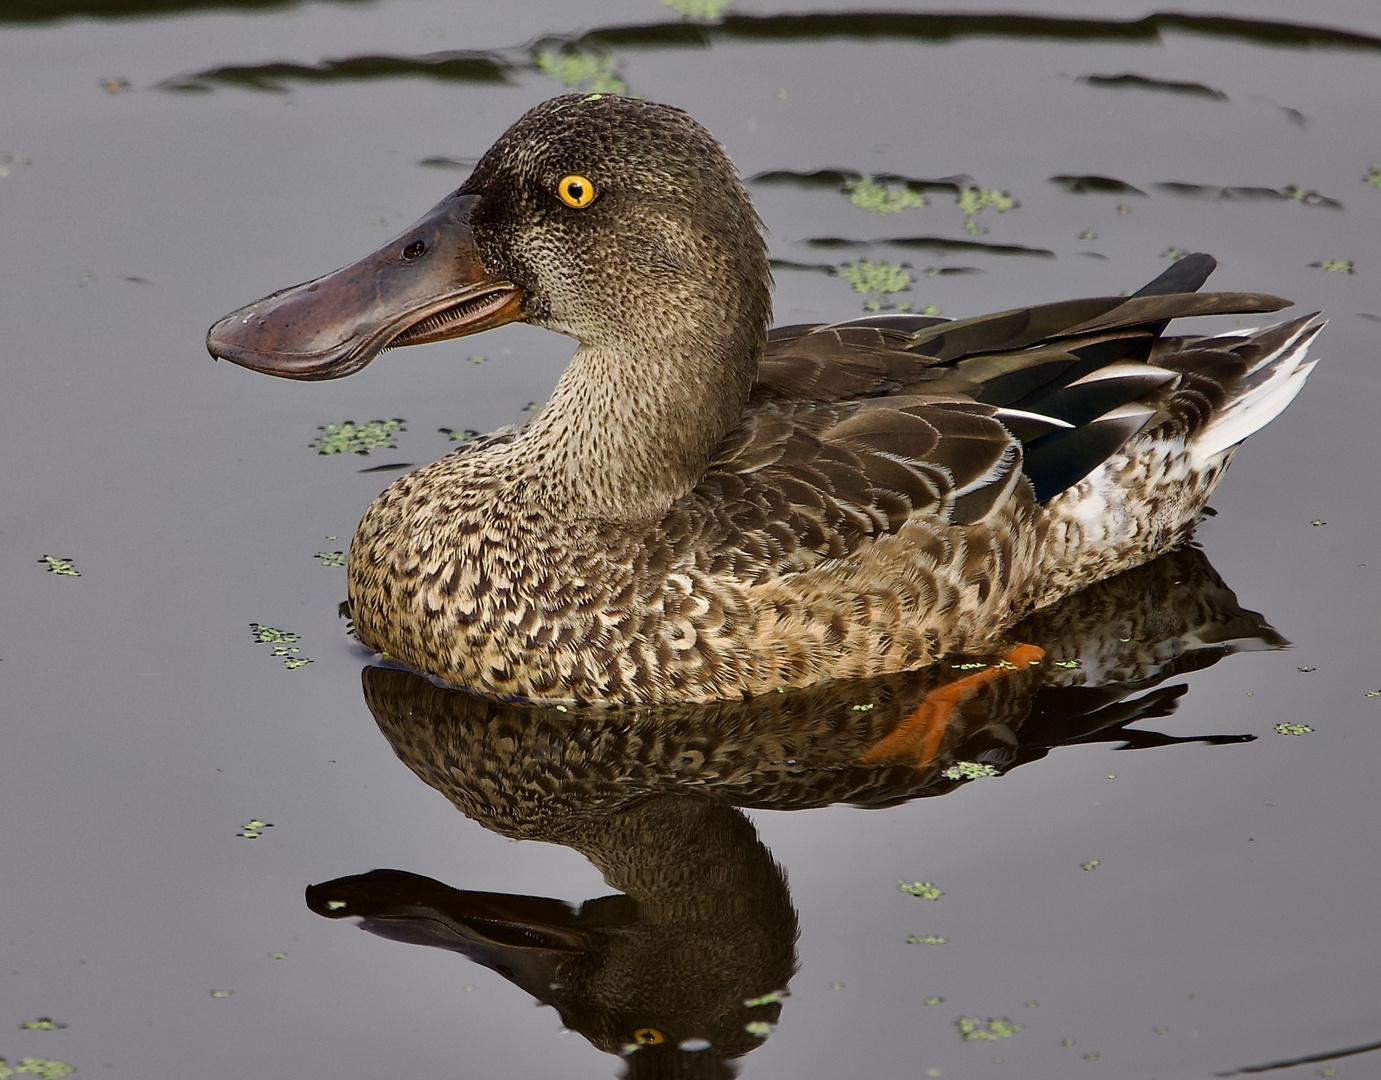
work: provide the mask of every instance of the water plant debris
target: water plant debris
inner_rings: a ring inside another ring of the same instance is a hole
[[[0,1058],[0,1080],[9,1080],[10,1077],[18,1075],[31,1075],[41,1080],[63,1080],[77,1070],[72,1066],[60,1061],[31,1057],[24,1057],[14,1066],[10,1066],[4,1058]]]
[[[375,420],[362,424],[346,421],[340,424],[326,424],[317,428],[322,434],[311,444],[321,456],[349,452],[364,456],[373,450],[384,448],[397,448],[396,435],[405,429],[405,420],[396,418],[388,420]]]
[[[948,779],[973,779],[996,776],[998,772],[997,768],[989,764],[965,761],[956,763],[945,769],[941,775]]]
[[[627,85],[617,72],[615,63],[612,58],[604,54],[572,48],[557,50],[542,50],[536,56],[536,66],[540,72],[570,88],[601,93],[623,94],[627,92]]]
[[[990,1018],[985,1023],[980,1017],[961,1017],[955,1022],[964,1042],[993,1042],[1010,1037],[1023,1030],[1023,1025],[1013,1023],[1008,1017]]]
[[[251,622],[250,627],[256,642],[273,646],[271,656],[282,659],[286,669],[295,670],[314,662],[309,658],[301,656],[296,644],[300,639],[300,635],[269,626]]]

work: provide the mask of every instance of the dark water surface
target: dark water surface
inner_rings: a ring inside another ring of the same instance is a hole
[[[63,1060],[88,1077],[603,1076],[1197,1078],[1272,1065],[1281,1077],[1381,1075],[1378,762],[1381,758],[1381,549],[1376,417],[1381,399],[1381,196],[1381,12],[1369,2],[1191,2],[1160,18],[1129,2],[1011,3],[1006,15],[917,5],[886,17],[846,4],[805,18],[746,8],[717,26],[689,25],[657,2],[113,3],[0,0],[0,441],[0,583],[0,1058]],[[204,329],[232,307],[361,256],[431,207],[513,118],[561,88],[537,59],[566,42],[642,95],[687,107],[728,145],[771,228],[778,322],[846,318],[868,300],[829,268],[865,260],[909,265],[914,284],[889,300],[960,317],[1027,303],[1136,289],[1166,266],[1170,249],[1216,253],[1218,288],[1275,291],[1333,319],[1315,348],[1322,362],[1298,401],[1240,454],[1199,537],[1201,548],[1077,599],[1031,631],[1065,665],[991,686],[964,706],[938,764],[1004,774],[968,781],[858,760],[926,691],[925,678],[609,726],[571,715],[504,711],[372,665],[336,619],[345,573],[315,556],[344,549],[360,511],[400,468],[447,452],[445,429],[491,429],[545,398],[572,346],[529,327],[388,355],[351,380],[296,386],[209,361]],[[852,174],[970,179],[1021,204],[965,219],[951,187],[926,187],[928,206],[877,216],[839,190]],[[310,446],[322,424],[404,418],[396,449],[321,457]],[[938,886],[935,901],[899,890],[898,881]],[[70,560],[80,577],[46,571],[45,555]],[[256,642],[250,623],[301,636]],[[21,1029],[46,1016],[65,1030]]]

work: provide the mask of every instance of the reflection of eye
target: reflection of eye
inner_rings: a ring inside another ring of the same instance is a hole
[[[595,199],[596,191],[594,184],[586,177],[576,174],[571,174],[563,177],[557,185],[557,192],[562,201],[567,205],[573,208],[585,208]]]
[[[641,1028],[633,1033],[633,1040],[636,1045],[656,1045],[665,1042],[665,1036],[658,1030],[651,1028]]]

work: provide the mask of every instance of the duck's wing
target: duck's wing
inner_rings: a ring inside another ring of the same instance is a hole
[[[1262,338],[1292,325],[1234,338],[1160,338],[1172,318],[1275,311],[1289,302],[1262,293],[1193,293],[1213,266],[1209,257],[1189,256],[1134,296],[1068,301],[950,323],[923,316],[875,316],[830,325],[781,328],[770,335],[749,407],[692,496],[703,507],[713,504],[724,533],[720,550],[749,546],[767,573],[803,568],[821,558],[843,556],[919,514],[941,523],[971,524],[984,519],[1027,479],[1034,499],[1042,502],[1079,481],[1134,435],[1151,425],[1169,424],[1186,431],[1212,413],[1211,399],[1223,397],[1252,372],[1273,345]]]
[[[965,399],[931,395],[898,394],[840,403],[762,401],[728,437],[700,483],[672,512],[665,524],[673,534],[710,530],[696,546],[714,554],[714,568],[756,581],[811,567],[823,559],[846,557],[869,540],[894,532],[914,516],[962,524],[980,521],[1020,485],[1022,454],[1012,428],[1022,428],[1029,436],[1060,429],[1058,424]]]

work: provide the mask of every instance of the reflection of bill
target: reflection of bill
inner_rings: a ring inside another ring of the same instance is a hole
[[[878,807],[950,791],[974,778],[999,774],[1072,743],[1114,741],[1136,748],[1187,742],[1218,744],[1251,741],[1252,735],[1173,737],[1127,725],[1172,713],[1188,687],[1163,683],[1240,650],[1282,647],[1284,641],[1259,615],[1243,610],[1198,549],[1183,549],[1075,595],[1012,629],[1013,640],[1037,643],[1046,655],[1038,664],[1001,670],[957,698],[930,756],[919,762],[909,750],[890,759],[875,752],[919,707],[994,659],[981,657],[881,680],[832,684],[740,702],[665,709],[561,710],[497,703],[443,688],[406,670],[365,669],[365,700],[400,759],[468,816],[501,835],[564,844],[586,855],[618,893],[572,908],[558,900],[459,890],[403,871],[382,870],[308,887],[308,905],[323,917],[360,919],[362,927],[386,938],[453,950],[506,976],[604,1051],[628,1055],[628,1076],[662,1075],[669,1055],[694,1055],[691,1076],[733,1075],[729,1061],[758,1046],[782,1007],[776,996],[794,974],[797,921],[783,874],[739,808],[803,809],[841,802]]]

